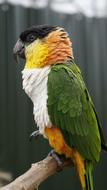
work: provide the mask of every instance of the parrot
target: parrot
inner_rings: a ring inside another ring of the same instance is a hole
[[[47,25],[33,25],[21,33],[13,49],[13,53],[15,58],[21,58],[25,60],[25,64],[24,68],[22,72],[22,85],[25,92],[29,97],[33,104],[33,113],[35,122],[39,130],[33,132],[30,137],[36,137],[41,135],[48,140],[49,144],[53,148],[53,153],[59,156],[64,155],[66,159],[70,159],[73,163],[76,169],[80,182],[82,190],[94,190],[93,179],[93,171],[95,163],[99,162],[101,150],[107,151],[107,146],[104,137],[101,125],[94,105],[88,90],[83,79],[82,74],[80,70],[75,61],[73,53],[72,42],[67,31],[63,27]]]

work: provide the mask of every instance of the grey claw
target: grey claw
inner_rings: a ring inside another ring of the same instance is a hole
[[[42,135],[40,134],[39,130],[32,132],[29,138],[29,140],[30,142],[33,138],[36,139],[40,136]]]
[[[60,155],[55,152],[55,150],[51,150],[51,151],[48,155],[52,157],[56,160],[58,167],[57,171],[60,172],[63,168],[63,159],[61,158],[65,158],[64,155]]]

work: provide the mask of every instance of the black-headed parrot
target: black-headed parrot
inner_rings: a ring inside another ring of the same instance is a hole
[[[101,149],[107,150],[100,123],[91,98],[82,77],[81,71],[75,63],[73,54],[72,43],[69,37],[67,32],[63,28],[54,26],[40,25],[41,26],[33,26],[21,33],[13,51],[16,58],[18,54],[18,56],[25,59],[25,66],[22,72],[23,88],[28,95],[31,99],[33,103],[33,112],[35,121],[39,129],[39,130],[33,134],[41,134],[48,139],[50,146],[54,149],[57,154],[61,155],[65,155],[65,157],[71,159],[75,166],[77,170],[81,184],[83,190],[93,190],[93,179],[92,175],[94,163],[99,161]]]

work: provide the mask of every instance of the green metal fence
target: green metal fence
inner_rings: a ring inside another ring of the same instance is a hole
[[[29,142],[29,134],[33,131],[35,126],[32,111],[32,103],[22,89],[21,71],[23,68],[23,61],[18,64],[13,60],[12,50],[18,36],[25,28],[34,24],[42,24],[46,23],[63,26],[69,33],[72,39],[73,43],[75,59],[82,71],[89,90],[92,96],[101,120],[106,139],[107,139],[107,102],[107,54],[107,18],[88,18],[80,14],[71,15],[67,14],[57,13],[48,9],[36,9],[26,8],[19,6],[14,6],[7,4],[1,4],[0,7],[0,168],[7,170],[13,173],[15,177],[19,175],[28,169],[32,163],[38,161],[46,156],[50,149],[47,141],[42,138],[36,142]],[[40,190],[51,189],[53,190],[58,189],[67,190],[74,189],[79,190],[80,186],[74,169],[66,169],[66,170],[53,177],[50,178],[40,186]],[[106,178],[107,180],[107,155],[103,153],[101,161],[97,167],[95,173],[95,184],[97,190],[105,190],[107,187]]]

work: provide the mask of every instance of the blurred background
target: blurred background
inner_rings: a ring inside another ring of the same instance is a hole
[[[86,83],[92,97],[101,121],[106,140],[107,140],[107,66],[107,0],[31,0],[0,0],[0,171],[12,173],[11,174],[14,178],[20,175],[28,169],[30,168],[31,164],[44,158],[50,150],[47,140],[41,138],[36,141],[29,142],[29,135],[35,129],[35,125],[33,117],[32,104],[22,88],[21,70],[22,72],[24,65],[22,61],[18,63],[15,62],[12,55],[13,47],[20,33],[28,27],[32,25],[45,24],[58,25],[63,27],[68,31],[73,42],[75,60],[81,69]],[[65,190],[69,190],[73,189],[80,190],[80,185],[76,173],[71,167],[45,181],[39,188],[41,190],[47,190],[51,188],[51,190],[60,189]],[[107,187],[107,154],[102,152],[100,162],[96,167],[94,174],[95,185],[95,189],[100,190],[105,190]]]

